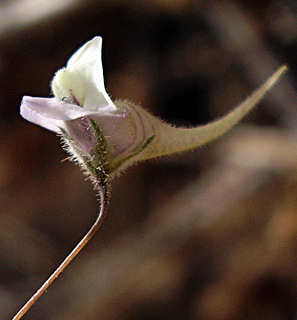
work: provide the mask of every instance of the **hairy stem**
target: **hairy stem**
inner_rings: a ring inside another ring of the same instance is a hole
[[[108,185],[105,179],[99,179],[94,182],[95,188],[99,195],[100,207],[98,215],[96,220],[92,226],[86,234],[72,251],[59,266],[36,292],[19,311],[13,318],[12,320],[18,320],[22,318],[41,296],[49,287],[53,282],[63,271],[82,249],[94,235],[100,227],[106,216],[108,207],[109,200],[109,196]]]

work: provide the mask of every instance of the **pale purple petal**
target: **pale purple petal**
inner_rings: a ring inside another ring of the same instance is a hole
[[[55,132],[60,132],[59,127],[65,129],[76,143],[81,147],[84,152],[89,152],[94,148],[96,143],[94,139],[94,135],[89,123],[89,117],[94,120],[104,133],[106,139],[110,148],[110,152],[115,155],[120,155],[127,154],[135,149],[143,139],[143,133],[140,127],[136,130],[137,125],[131,115],[129,111],[124,108],[117,113],[97,112],[87,110],[79,106],[68,103],[57,98],[45,98],[24,96],[21,104],[21,108],[20,112],[23,117],[29,121]]]
[[[96,148],[97,143],[96,140],[92,127],[90,126],[90,122],[88,118],[81,118],[74,120],[65,122],[65,129],[68,133],[70,136],[84,153],[88,153],[92,156],[93,155]]]
[[[98,112],[93,112],[80,107],[79,106],[70,104],[57,98],[41,98],[26,96],[24,96],[21,105],[20,114],[27,120],[43,127],[49,130],[57,132],[59,131],[58,127],[66,128],[65,127],[64,121],[68,121],[77,119],[85,116],[94,114],[98,114]]]
[[[52,99],[50,98],[34,98],[26,96],[24,96],[22,101],[20,109],[20,113],[22,117],[29,121],[33,123],[41,126],[47,129],[52,131],[57,132],[59,131],[59,127],[65,128],[65,124],[64,121],[55,119],[51,119],[41,113],[40,114],[40,109],[44,107],[44,105],[48,105],[52,104]]]

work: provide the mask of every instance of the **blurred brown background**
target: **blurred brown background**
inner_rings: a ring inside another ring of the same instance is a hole
[[[22,95],[50,96],[49,84],[56,70],[62,67],[77,48],[97,34],[103,37],[103,60],[106,86],[113,98],[127,98],[139,102],[151,112],[176,125],[194,126],[216,118],[238,104],[282,64],[287,63],[291,69],[256,110],[230,133],[209,146],[178,156],[143,163],[130,169],[112,182],[112,199],[107,219],[96,236],[23,319],[80,320],[174,320],[178,319],[225,320],[297,320],[297,101],[296,97],[297,53],[297,3],[293,0],[237,1],[163,0],[97,0],[19,0],[9,1],[1,0],[0,5],[0,297],[0,319],[10,319],[59,264],[85,233],[95,219],[98,205],[90,183],[73,163],[60,161],[67,157],[54,134],[25,121],[18,114]]]

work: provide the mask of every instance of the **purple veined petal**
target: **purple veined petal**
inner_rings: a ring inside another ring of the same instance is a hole
[[[89,122],[90,117],[95,122],[103,133],[108,146],[109,153],[114,157],[124,157],[129,155],[135,151],[144,141],[145,137],[144,129],[141,123],[135,122],[135,118],[131,115],[131,111],[123,107],[119,113],[93,113],[83,117],[70,121],[65,121],[65,129],[71,137],[80,147],[83,151],[91,154],[90,150],[94,149],[96,142],[94,139],[94,135]]]

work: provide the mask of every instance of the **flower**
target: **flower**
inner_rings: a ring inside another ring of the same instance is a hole
[[[93,175],[103,174],[107,176],[121,171],[136,162],[148,159],[172,154],[192,149],[211,141],[225,133],[237,123],[258,103],[287,69],[284,65],[270,77],[266,82],[246,100],[236,108],[222,118],[211,123],[193,128],[177,128],[158,119],[136,104],[128,101],[112,101],[105,89],[101,57],[101,51],[102,41],[101,37],[95,37],[76,51],[68,61],[66,67],[59,70],[54,76],[51,86],[54,97],[50,98],[44,98],[24,96],[21,105],[21,115],[29,121],[62,135],[68,147],[68,151],[74,155],[75,159]]]

